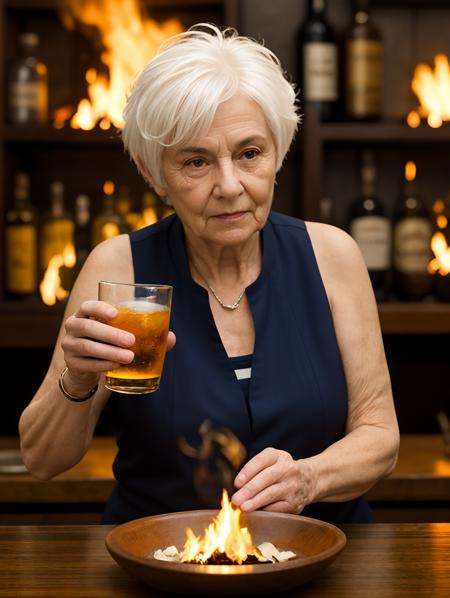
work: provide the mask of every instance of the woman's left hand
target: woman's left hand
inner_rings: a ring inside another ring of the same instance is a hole
[[[298,514],[303,510],[304,506],[310,502],[309,498],[312,494],[313,480],[312,472],[306,460],[294,460],[288,452],[272,448],[266,448],[254,457],[244,466],[235,479],[235,486],[239,489],[232,497],[232,502],[244,511],[248,512],[260,509],[275,512],[281,512]]]

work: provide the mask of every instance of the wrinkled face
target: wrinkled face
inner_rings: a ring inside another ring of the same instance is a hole
[[[264,227],[272,202],[276,168],[276,150],[272,134],[261,109],[257,103],[242,95],[237,95],[219,105],[211,127],[205,134],[173,147],[165,149],[162,156],[162,170],[166,186],[153,185],[158,194],[169,199],[183,223],[187,237],[193,242],[197,240],[222,246],[231,246],[246,242],[257,231]]]

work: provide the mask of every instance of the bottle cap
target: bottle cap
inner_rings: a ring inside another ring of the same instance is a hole
[[[313,5],[313,9],[317,12],[323,12],[325,8],[325,0],[313,0],[312,5]]]
[[[90,203],[90,197],[85,194],[81,194],[77,196],[75,201],[76,205],[77,208],[82,209],[88,208]]]
[[[375,194],[375,190],[377,174],[375,160],[373,153],[368,150],[364,150],[361,155],[361,168],[360,173],[361,179],[361,183],[363,195],[368,196]]]
[[[36,47],[39,45],[40,39],[38,34],[33,32],[26,32],[28,33],[23,33],[19,35],[19,40],[21,44],[32,47]]]
[[[24,200],[28,199],[29,189],[29,174],[21,172],[23,173],[17,173],[15,177],[15,186],[14,190],[15,196],[18,199]]]
[[[59,196],[63,195],[64,189],[62,182],[58,181],[53,181],[50,186],[51,192],[53,195],[57,195]]]
[[[27,173],[19,172],[18,174],[17,172],[15,179],[17,187],[18,186],[28,189],[29,185],[29,176]]]

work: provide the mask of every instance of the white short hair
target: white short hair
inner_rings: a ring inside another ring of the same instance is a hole
[[[280,62],[274,53],[263,45],[247,37],[240,36],[234,28],[227,28],[222,31],[214,25],[201,23],[165,42],[156,56],[144,67],[135,80],[124,111],[124,124],[122,135],[124,145],[142,175],[146,178],[145,168],[160,186],[165,184],[161,169],[161,156],[164,148],[184,142],[205,132],[211,127],[218,105],[240,92],[255,101],[261,107],[274,138],[277,154],[276,170],[279,170],[297,129],[299,121],[294,88],[285,77]]]

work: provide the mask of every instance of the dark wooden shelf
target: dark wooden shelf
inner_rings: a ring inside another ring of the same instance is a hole
[[[23,301],[0,301],[0,348],[52,348],[55,342],[57,334],[64,312],[65,303],[61,303],[53,307],[48,307],[42,304],[38,299]],[[450,334],[450,303],[383,303],[378,305],[382,330],[384,334]]]
[[[8,301],[0,301],[0,328],[1,332],[0,341],[0,348],[50,348],[54,345],[63,314],[65,303],[52,307],[46,307],[38,299],[34,300]]]
[[[427,9],[433,7],[438,8],[449,7],[450,9],[450,4],[449,0],[371,0],[372,7],[377,7],[377,6],[385,8],[393,7],[410,8],[425,8]]]
[[[34,0],[4,0],[3,2],[5,9],[31,10],[40,10],[57,9],[60,0],[40,0],[37,2]]]
[[[114,486],[112,463],[117,452],[117,448],[114,438],[95,436],[89,450],[81,461],[76,466],[47,482],[43,482],[33,479],[29,473],[13,474],[3,473],[0,477],[0,503],[81,503],[106,502]],[[395,469],[387,479],[381,480],[367,493],[370,501],[447,501],[450,489],[450,461],[446,455],[443,440],[439,435],[402,435],[401,440],[399,458]],[[0,450],[16,450],[20,447],[18,437],[2,437],[0,441]]]
[[[448,501],[450,486],[450,460],[445,450],[443,438],[439,435],[403,435],[401,436],[399,456],[395,469],[388,478],[380,481],[368,492],[369,501],[403,501],[407,502]]]
[[[199,12],[207,10],[221,11],[221,20],[223,24],[235,27],[240,28],[241,24],[241,8],[239,0],[140,0],[141,5],[152,15],[152,8],[161,14],[173,11],[190,11]],[[55,11],[59,9],[60,0],[3,0],[3,9],[9,11]],[[198,20],[205,20],[200,17]]]
[[[450,334],[450,303],[382,303],[378,305],[381,325],[384,334]]]
[[[450,124],[445,124],[441,127],[437,129],[433,129],[424,123],[414,130],[405,124],[407,123],[395,122],[356,123],[345,122],[341,123],[324,123],[319,126],[320,136],[322,141],[332,143],[349,143],[353,142],[366,143],[384,143],[388,144],[395,143],[403,144],[408,143],[427,143],[429,144],[450,143]]]
[[[223,6],[223,0],[170,0],[170,4],[167,0],[141,0],[142,5],[150,7],[165,8],[170,7],[170,8],[203,7],[208,7]],[[11,9],[30,10],[55,9],[60,5],[60,0],[4,0],[4,4],[6,8]]]
[[[32,143],[67,144],[121,144],[120,136],[116,128],[112,128],[106,131],[99,128],[88,131],[66,127],[62,129],[57,129],[51,126],[45,127],[41,127],[37,126],[33,127],[26,126],[20,127],[6,125],[0,132],[0,136],[7,143],[24,143],[28,144]]]
[[[112,471],[112,464],[117,452],[117,445],[112,437],[95,437],[89,450],[80,463],[49,481],[38,481],[26,472],[20,473],[0,473],[0,504],[5,503],[25,504],[56,503],[60,504],[105,503],[108,499],[114,486],[114,479]],[[18,450],[20,440],[16,437],[0,437],[0,450]]]

